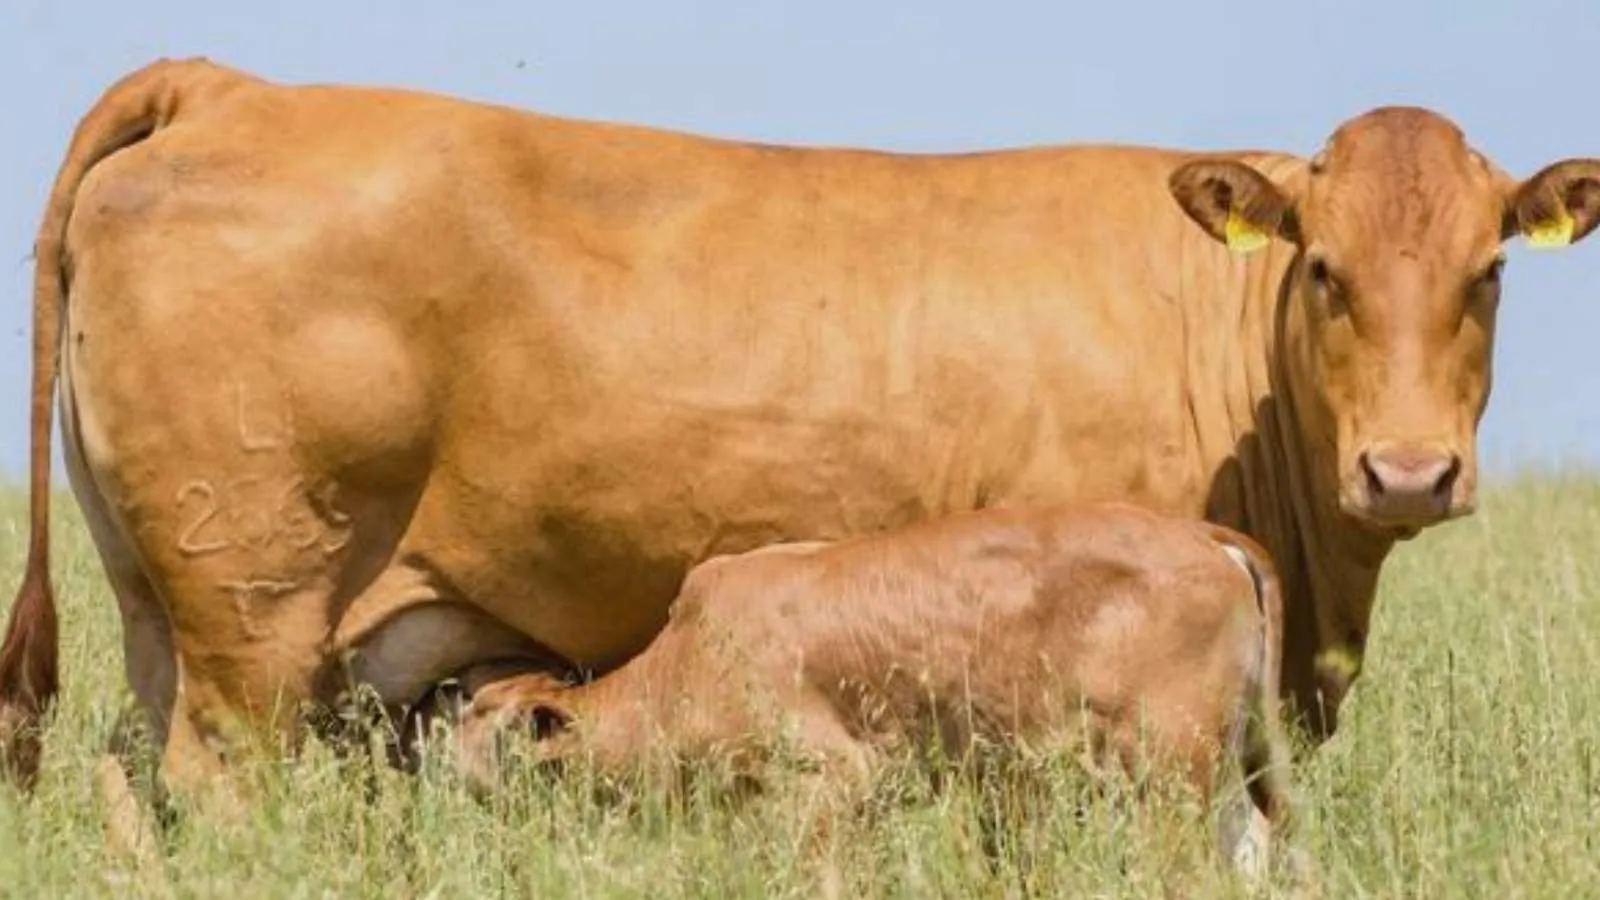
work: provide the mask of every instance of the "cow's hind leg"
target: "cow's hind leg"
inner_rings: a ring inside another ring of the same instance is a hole
[[[85,466],[69,381],[62,393],[63,456],[68,479],[118,607],[122,627],[125,674],[134,702],[120,708],[107,751],[98,760],[93,783],[107,815],[108,840],[114,848],[131,856],[143,867],[152,863],[158,829],[151,805],[162,809],[152,766],[155,751],[165,744],[176,679],[176,662],[169,620],[139,560]],[[133,779],[147,790],[135,791],[129,775],[147,772],[151,777]]]
[[[159,595],[145,587],[130,592],[122,607],[131,678],[161,746],[161,775],[165,786],[183,794],[204,786],[207,799],[242,800],[244,785],[231,776],[234,764],[261,753],[277,754],[299,745],[303,704],[314,700],[338,597],[358,567],[362,526],[332,481],[316,481],[288,468],[264,468],[223,478],[160,479],[132,490],[139,558],[159,577]]]

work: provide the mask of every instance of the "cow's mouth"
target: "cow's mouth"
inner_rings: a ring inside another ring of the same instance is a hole
[[[1373,515],[1367,508],[1360,504],[1347,502],[1342,504],[1342,510],[1353,525],[1366,533],[1392,541],[1406,541],[1414,538],[1433,525],[1446,521],[1451,517],[1447,514],[1434,517],[1421,518],[1391,519]]]

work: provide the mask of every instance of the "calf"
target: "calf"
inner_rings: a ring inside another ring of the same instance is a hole
[[[1147,764],[1187,779],[1209,800],[1219,759],[1231,758],[1248,778],[1256,811],[1241,803],[1224,824],[1248,828],[1221,839],[1232,853],[1260,848],[1263,826],[1282,827],[1289,812],[1288,758],[1277,710],[1281,609],[1277,577],[1269,556],[1251,539],[1221,526],[1166,518],[1133,506],[1106,504],[1068,509],[998,509],[961,513],[894,532],[839,541],[780,544],[706,561],[687,575],[664,629],[644,651],[619,669],[586,684],[563,686],[544,676],[505,677],[473,692],[457,735],[464,769],[480,789],[497,779],[497,737],[510,720],[533,726],[535,759],[560,759],[582,746],[601,770],[618,770],[652,758],[685,760],[721,755],[755,778],[784,717],[800,750],[818,759],[833,782],[861,786],[892,746],[937,744],[961,757],[979,740],[1090,748],[1092,760]]]

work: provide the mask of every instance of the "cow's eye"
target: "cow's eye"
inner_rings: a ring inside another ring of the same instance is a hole
[[[1331,283],[1331,274],[1325,260],[1319,256],[1311,258],[1308,262],[1308,277],[1319,286],[1326,287]]]
[[[1307,277],[1328,302],[1330,312],[1337,314],[1345,309],[1345,299],[1343,285],[1326,260],[1321,254],[1309,254],[1306,264]]]

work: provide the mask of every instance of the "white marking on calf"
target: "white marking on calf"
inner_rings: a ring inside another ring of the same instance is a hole
[[[1217,824],[1219,844],[1227,853],[1232,864],[1250,884],[1259,884],[1270,866],[1271,824],[1253,802],[1242,781],[1238,790],[1230,796]],[[1256,700],[1262,691],[1268,652],[1264,587],[1247,553],[1236,545],[1219,542],[1220,549],[1248,576],[1260,621],[1254,635],[1258,637],[1245,648],[1245,665],[1248,675],[1230,731],[1228,745],[1232,760],[1242,763],[1248,732],[1248,718],[1255,713]]]
[[[1220,544],[1221,548],[1230,559],[1243,570],[1255,585],[1256,577],[1248,556],[1242,549],[1232,544]],[[1257,589],[1259,593],[1259,585]]]

